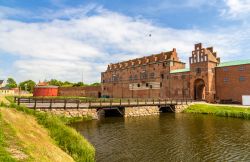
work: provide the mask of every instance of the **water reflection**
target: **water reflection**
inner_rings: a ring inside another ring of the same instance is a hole
[[[96,147],[96,157],[97,161],[111,162],[120,161],[250,161],[250,121],[238,119],[218,117],[205,115],[181,114],[163,114],[159,116],[138,117],[128,118],[105,118],[104,120],[75,123],[71,126],[75,128],[83,135]]]

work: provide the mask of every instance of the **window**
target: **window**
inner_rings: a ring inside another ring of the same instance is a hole
[[[228,70],[228,68],[226,67],[222,69],[224,70],[222,71],[227,72]]]
[[[105,80],[103,80],[103,83],[105,83]]]
[[[136,74],[134,77],[134,80],[137,80],[138,78]]]
[[[239,69],[239,71],[244,71],[244,66],[240,66]]]
[[[245,81],[245,77],[244,76],[240,76],[239,81]]]
[[[196,68],[196,73],[199,74],[201,73],[201,68]]]
[[[148,85],[150,84],[146,83],[146,87],[150,86]]]
[[[161,74],[161,79],[164,79],[164,74]]]
[[[133,80],[132,75],[130,75],[129,79],[131,82],[132,78]]]
[[[150,85],[150,89],[154,88],[152,87],[154,86]]]
[[[225,79],[224,77],[224,82],[228,82],[229,80],[230,79],[226,77]]]
[[[154,73],[150,73],[150,77],[152,80],[155,76],[155,74]]]
[[[144,71],[140,73],[140,78],[143,79],[147,79],[148,77],[148,75],[146,71]]]
[[[204,61],[207,61],[207,56],[205,56]]]
[[[140,87],[140,84],[138,82],[137,87]]]
[[[160,82],[160,87],[162,87],[162,82]]]

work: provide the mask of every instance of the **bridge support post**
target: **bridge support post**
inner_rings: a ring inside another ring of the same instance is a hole
[[[36,109],[37,101],[35,97],[34,102],[34,109]]]
[[[50,104],[49,108],[52,109],[52,104],[53,100],[51,98],[50,100]]]
[[[80,100],[77,100],[77,109],[79,109]]]

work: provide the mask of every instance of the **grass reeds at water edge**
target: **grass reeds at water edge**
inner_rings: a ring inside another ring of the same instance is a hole
[[[223,106],[219,105],[205,104],[193,104],[195,105],[190,105],[186,110],[185,108],[184,113],[189,113],[210,114],[218,116],[229,117],[239,118],[246,119],[250,120],[250,108],[246,108],[233,106]]]
[[[48,130],[50,136],[60,148],[70,155],[75,161],[84,162],[90,162],[95,161],[95,150],[93,146],[82,136],[74,129],[67,126],[66,124],[73,121],[76,121],[81,120],[77,118],[73,119],[69,119],[65,117],[58,117],[58,116],[43,112],[39,112],[31,109],[29,109],[24,106],[20,106],[14,103],[11,97],[10,96],[7,100],[12,101],[8,107],[13,108],[17,110],[33,116],[36,118],[37,122]],[[8,106],[4,103],[0,103],[4,106]]]

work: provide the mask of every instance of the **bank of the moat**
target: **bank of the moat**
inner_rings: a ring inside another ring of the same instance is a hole
[[[96,160],[105,162],[120,161],[200,161],[250,161],[250,120],[245,120],[234,118],[217,117],[217,116],[197,114],[173,114],[163,114],[150,116],[125,118],[115,117],[104,118],[100,120],[95,120],[91,121],[74,123],[71,126],[77,130],[93,144],[96,149]]]

